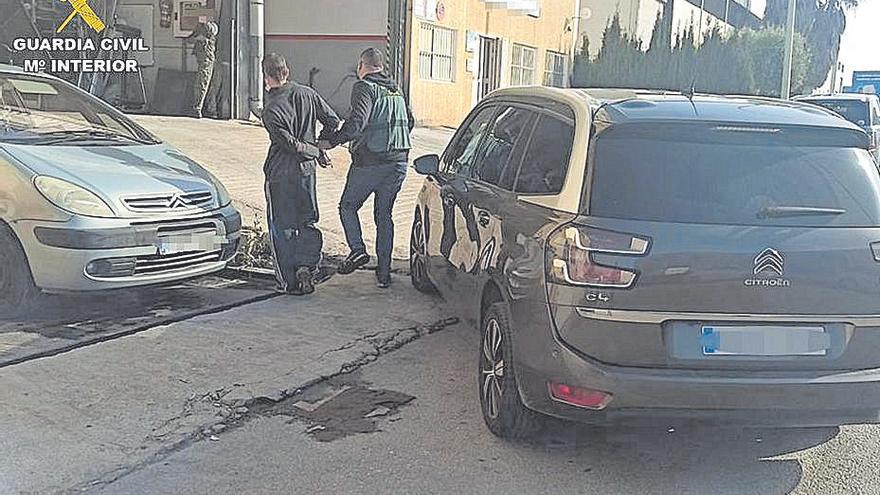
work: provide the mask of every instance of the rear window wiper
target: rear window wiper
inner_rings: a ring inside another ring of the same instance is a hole
[[[813,207],[797,206],[771,206],[762,208],[756,215],[760,219],[788,217],[805,216],[836,215],[846,214],[847,210],[839,208]]]
[[[88,138],[112,140],[125,140],[141,144],[155,144],[155,143],[119,133],[105,131],[94,129],[85,129],[83,130],[68,130],[47,132],[38,134],[40,139],[48,139],[50,142],[42,144],[55,144],[84,138]]]

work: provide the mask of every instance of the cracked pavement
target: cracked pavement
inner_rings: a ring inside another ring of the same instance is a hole
[[[152,329],[131,336],[0,369],[0,446],[6,455],[0,466],[0,494],[86,493],[91,494],[212,494],[483,493],[574,494],[578,493],[773,494],[880,494],[880,425],[788,430],[703,428],[622,428],[594,429],[551,421],[542,436],[523,442],[504,442],[492,436],[482,424],[474,369],[479,338],[475,330],[451,317],[441,300],[414,292],[399,274],[390,292],[374,288],[373,273],[362,271],[332,278],[313,297],[279,297]]]
[[[456,323],[445,314],[441,301],[413,291],[405,279],[395,275],[395,284],[387,291],[375,288],[374,274],[362,271],[351,275],[334,277],[310,297],[279,297],[143,331],[135,335],[0,369],[0,446],[7,454],[0,466],[0,493],[78,493],[84,488],[99,487],[159,461],[170,454],[214,435],[213,426],[232,424],[246,416],[248,405],[293,396],[315,383],[350,372],[407,343]]]
[[[360,433],[322,441],[311,417],[284,410],[252,415],[243,424],[219,435],[217,441],[198,442],[118,481],[86,493],[140,495],[160,493],[191,494],[396,494],[467,494],[503,493],[537,495],[582,494],[646,494],[705,495],[772,494],[823,495],[880,493],[877,457],[880,452],[880,426],[783,430],[704,428],[623,428],[595,429],[551,422],[539,438],[511,443],[494,438],[482,424],[474,369],[479,338],[473,328],[457,324],[446,331],[426,336],[340,379],[339,385],[361,385],[381,391],[389,390],[415,398],[391,414],[377,418],[375,428],[364,427]],[[306,401],[321,397],[335,399],[331,387]]]

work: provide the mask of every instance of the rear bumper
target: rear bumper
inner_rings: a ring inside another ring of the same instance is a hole
[[[551,416],[593,424],[651,424],[706,423],[715,425],[784,426],[835,426],[843,424],[880,422],[880,368],[848,372],[832,371],[774,371],[658,368],[611,365],[597,361],[571,348],[557,338],[551,318],[547,316],[539,328],[537,315],[549,313],[546,303],[517,301],[512,308],[513,322],[531,322],[531,328],[524,328],[516,324],[514,346],[517,378],[523,403],[529,408]],[[550,398],[548,387],[550,381],[611,393],[613,398],[603,410],[593,411],[558,402]]]
[[[695,375],[691,372],[666,370],[662,373],[644,369],[625,369],[596,365],[576,356],[560,357],[565,364],[554,370],[536,370],[520,364],[517,377],[524,402],[530,408],[548,415],[581,422],[600,424],[624,423],[629,424],[672,425],[684,423],[705,423],[715,425],[782,426],[835,426],[843,424],[880,422],[880,370],[863,371],[849,376],[841,374],[818,377],[768,376],[764,377]],[[551,380],[612,393],[613,399],[603,411],[592,411],[554,401],[549,396],[547,384]]]

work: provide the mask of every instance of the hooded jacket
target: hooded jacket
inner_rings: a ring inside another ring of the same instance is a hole
[[[378,73],[365,76],[364,80],[358,81],[353,85],[351,100],[351,114],[338,133],[331,137],[329,141],[334,147],[344,143],[351,142],[352,166],[365,166],[381,164],[407,162],[409,157],[409,149],[394,150],[381,152],[371,151],[365,143],[367,127],[371,122],[372,114],[376,100],[370,84],[376,84],[394,93],[398,93],[400,89],[396,82],[384,74]],[[415,122],[410,107],[406,105],[406,113],[408,121],[408,127],[410,131],[414,128]]]
[[[303,174],[310,174],[314,172],[321,153],[317,146],[316,131],[316,122],[320,121],[323,126],[321,139],[325,139],[339,127],[340,119],[326,101],[312,88],[288,81],[284,86],[271,89],[262,116],[263,123],[269,135],[271,144],[264,167],[264,173],[267,181],[272,181],[278,171],[295,167]]]

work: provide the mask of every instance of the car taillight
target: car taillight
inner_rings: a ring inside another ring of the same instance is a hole
[[[600,410],[605,408],[612,399],[612,395],[602,391],[573,386],[562,383],[553,382],[549,382],[548,386],[551,398],[557,401],[578,407],[595,410]]]
[[[593,260],[593,253],[639,256],[647,253],[649,241],[632,235],[606,231],[587,227],[567,225],[555,232],[548,241],[549,259],[548,272],[554,282],[571,285],[616,288],[628,288],[635,282],[636,273],[628,270],[600,265]]]

